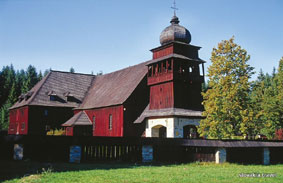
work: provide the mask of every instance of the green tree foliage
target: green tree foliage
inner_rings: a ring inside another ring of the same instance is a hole
[[[6,101],[8,97],[13,84],[15,81],[16,76],[15,75],[15,71],[13,67],[13,65],[9,65],[11,66],[7,66],[3,67],[2,71],[1,72],[1,89],[0,96],[1,94],[0,102],[0,106],[2,106]]]
[[[274,138],[275,136],[275,131],[276,131],[283,128],[283,56],[279,62],[278,72],[274,74],[274,78],[272,83],[271,86],[266,89],[265,96],[263,104],[263,111],[265,123],[265,126],[264,131],[269,138]]]
[[[40,81],[43,77],[41,70],[38,75],[38,80]]]
[[[0,130],[6,130],[8,129],[9,119],[9,107],[12,105],[8,104],[4,104],[0,109]]]
[[[277,87],[275,82],[276,81],[272,82],[272,85],[265,89],[264,92],[262,104],[262,120],[264,124],[264,126],[262,130],[262,133],[268,137],[269,139],[273,138],[275,133],[276,129],[278,129],[280,125],[279,118],[279,114],[280,112],[278,106],[278,100],[277,95],[278,97],[278,92]]]
[[[21,91],[23,91],[23,87],[24,83],[27,78],[26,72],[22,69],[19,71],[17,71],[16,78],[16,86],[17,96],[21,95],[23,93],[25,93]]]
[[[103,75],[103,71],[99,71],[96,75]]]
[[[205,82],[204,82],[201,87],[202,87],[201,91],[204,92],[206,92],[209,88],[209,84],[208,86],[209,81]]]
[[[13,65],[9,65],[11,66],[5,66],[0,72],[0,130],[5,130],[8,128],[9,120],[9,108],[18,100],[18,96],[30,90],[42,77],[42,75],[38,74],[37,73],[35,67],[31,66],[28,67],[26,71],[22,70],[18,71],[15,71]]]
[[[225,40],[218,44],[218,47],[213,49],[211,58],[212,64],[208,69],[209,85],[207,92],[203,93],[205,111],[204,114],[205,119],[201,120],[200,125],[198,128],[200,135],[209,138],[215,138],[219,139],[226,138],[233,138],[240,135],[251,135],[255,126],[253,122],[254,115],[250,103],[249,96],[251,85],[249,79],[253,73],[253,68],[248,65],[248,61],[250,57],[245,50],[238,45],[234,43],[234,37],[229,40]]]
[[[8,66],[3,67],[3,68],[0,75],[1,79],[1,85],[0,90],[1,88],[0,95],[0,129],[7,129],[8,123],[7,124],[8,118],[8,109],[11,105],[8,99],[12,99],[12,95],[14,95],[15,91],[14,90],[12,94],[10,93],[10,89],[13,87],[15,90],[15,71],[12,65]]]
[[[48,75],[48,74],[51,70],[51,68],[46,70],[45,69],[43,76],[44,77]]]
[[[271,75],[267,74],[264,75],[262,71],[260,72],[258,77],[256,81],[254,82],[253,89],[250,96],[252,102],[252,106],[253,110],[256,115],[254,120],[258,128],[260,128],[260,133],[267,136],[269,140],[270,139],[275,139],[276,131],[283,128],[283,102],[282,98],[283,92],[283,69],[282,71],[283,65],[283,59],[281,59],[279,64],[278,73],[274,68]]]
[[[75,73],[75,69],[72,67],[71,67],[69,72],[74,73]]]
[[[276,76],[277,85],[278,93],[278,101],[280,114],[279,118],[280,122],[280,125],[283,129],[283,56],[279,62],[278,73]]]
[[[39,81],[37,72],[35,67],[30,65],[27,69],[26,74],[26,79],[23,84],[23,86],[22,93],[26,93],[27,92]]]
[[[266,129],[266,120],[268,120],[264,117],[266,116],[266,112],[264,112],[264,108],[268,105],[270,105],[265,102],[271,102],[266,100],[268,95],[271,95],[273,90],[273,82],[275,75],[274,70],[272,75],[267,74],[269,73],[264,74],[262,70],[260,70],[257,80],[253,82],[252,87],[252,91],[250,94],[250,99],[254,116],[254,122],[256,125],[256,129],[255,129],[258,134],[263,134],[268,136]],[[267,130],[271,130],[270,128]]]

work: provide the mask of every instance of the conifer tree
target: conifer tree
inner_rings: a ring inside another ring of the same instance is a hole
[[[9,122],[9,109],[11,106],[13,101],[14,102],[15,102],[17,97],[16,90],[16,73],[12,64],[9,66],[3,67],[1,74],[3,86],[1,92],[1,96],[0,115],[0,129],[5,130],[7,130]]]
[[[22,94],[22,90],[24,83],[26,79],[26,74],[24,70],[22,69],[19,71],[17,71],[16,78],[16,92],[17,96],[20,96]]]
[[[38,75],[38,81],[42,80],[43,76],[41,70]]]
[[[14,82],[10,90],[10,92],[6,103],[10,104],[14,104],[17,100],[17,96],[18,98],[16,88],[16,82]]]
[[[6,130],[8,129],[9,119],[9,110],[8,110],[10,106],[10,104],[4,104],[0,109],[0,130]]]
[[[46,69],[44,72],[43,77],[47,76],[48,74],[51,70],[51,67],[50,69]]]
[[[36,70],[37,69],[33,66],[29,65],[28,69],[27,67],[26,75],[26,79],[23,85],[22,93],[26,93],[27,92],[39,81],[38,78]]]
[[[274,82],[273,80],[272,85],[265,89],[265,90],[262,107],[263,111],[263,114],[264,128],[262,129],[262,133],[266,135],[269,139],[272,139],[274,136],[276,129],[279,128],[280,123],[279,122],[279,115],[277,99],[278,94],[277,85],[275,81]]]
[[[9,122],[9,109],[17,100],[19,95],[28,91],[39,81],[40,77],[41,76],[37,74],[36,70],[33,66],[29,66],[26,72],[22,70],[15,72],[13,65],[9,65],[11,66],[5,66],[0,72],[0,130],[7,130]]]
[[[279,64],[278,71],[274,78],[274,82],[276,86],[276,91],[274,92],[277,92],[277,96],[274,96],[276,104],[276,110],[273,112],[274,114],[277,118],[275,121],[277,122],[277,125],[275,131],[282,130],[283,128],[283,56],[279,62]]]
[[[269,83],[266,83],[266,77],[269,77],[269,75],[265,75],[261,69],[259,75],[255,82],[253,82],[252,90],[250,94],[250,98],[251,104],[253,110],[254,116],[254,122],[256,125],[258,134],[262,134],[261,130],[264,128],[263,113],[263,106],[264,96],[266,88],[266,86],[268,87]]]
[[[3,67],[1,74],[2,81],[1,82],[1,87],[0,96],[1,94],[0,102],[0,106],[1,106],[5,103],[8,98],[10,91],[10,90],[12,86],[15,81],[15,76],[16,74],[13,65],[9,65],[11,66],[7,66]]]
[[[279,63],[278,73],[276,77],[277,77],[278,86],[278,90],[279,94],[278,99],[280,114],[280,124],[283,129],[283,57],[282,57]]]
[[[75,73],[75,69],[72,67],[71,66],[70,71],[71,73]]]
[[[234,43],[234,37],[229,40],[225,40],[218,44],[218,47],[213,49],[211,59],[212,64],[208,69],[209,85],[209,89],[203,94],[205,111],[204,114],[205,119],[201,120],[200,125],[198,128],[200,135],[209,138],[215,138],[219,139],[228,138],[233,138],[240,135],[252,135],[252,130],[255,126],[253,119],[254,115],[250,105],[249,94],[251,85],[249,79],[253,73],[253,68],[249,66],[247,62],[250,58],[246,50],[243,49],[238,45]]]
[[[258,114],[261,116],[261,120],[263,124],[261,131],[261,133],[265,135],[270,139],[274,139],[275,137],[276,131],[283,128],[283,73],[283,58],[280,59],[279,66],[277,74],[273,69],[272,75],[270,77],[267,73],[263,84],[252,92],[253,93],[258,90],[262,90],[263,91],[262,100],[257,103],[258,108],[261,108],[261,110],[258,110]],[[254,98],[258,98],[261,96],[256,94]],[[256,107],[253,108],[257,109]]]
[[[2,106],[3,100],[4,94],[3,96],[4,92],[4,86],[3,88],[5,80],[4,79],[2,72],[1,70],[0,72],[0,108]]]

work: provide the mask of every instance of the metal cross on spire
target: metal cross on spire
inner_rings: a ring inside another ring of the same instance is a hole
[[[176,6],[176,1],[174,0],[173,5],[171,8],[174,10],[174,16],[176,16],[176,10],[178,10],[178,8]]]

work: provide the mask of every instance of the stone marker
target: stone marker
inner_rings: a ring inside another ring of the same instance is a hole
[[[80,163],[81,159],[81,147],[79,146],[71,146],[70,149],[70,157],[69,162],[72,163]]]
[[[144,145],[146,146],[142,146],[142,161],[146,163],[154,161],[153,160],[153,147],[149,145]]]
[[[226,162],[226,153],[227,155],[226,150],[225,148],[220,148],[218,149],[217,150],[215,156],[215,161],[217,164]]]
[[[269,165],[270,163],[270,153],[269,148],[263,148],[263,164],[265,165]]]

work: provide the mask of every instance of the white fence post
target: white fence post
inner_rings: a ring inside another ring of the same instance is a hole
[[[227,157],[226,149],[224,148],[220,148],[216,150],[215,159],[216,164],[222,163],[226,162],[226,155]]]

